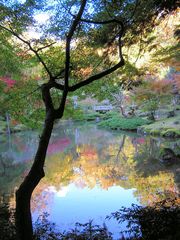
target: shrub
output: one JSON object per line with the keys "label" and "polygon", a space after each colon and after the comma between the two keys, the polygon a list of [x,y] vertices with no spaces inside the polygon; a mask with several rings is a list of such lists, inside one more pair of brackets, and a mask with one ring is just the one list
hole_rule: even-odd
{"label": "shrub", "polygon": [[143,125],[152,123],[152,121],[145,119],[137,117],[130,118],[114,117],[113,118],[101,121],[98,125],[102,127],[107,127],[113,129],[131,130],[136,130],[137,128],[138,127]]}

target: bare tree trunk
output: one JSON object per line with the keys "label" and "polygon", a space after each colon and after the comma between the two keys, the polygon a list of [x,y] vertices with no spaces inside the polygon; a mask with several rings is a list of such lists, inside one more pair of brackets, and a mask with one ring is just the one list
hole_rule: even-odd
{"label": "bare tree trunk", "polygon": [[119,105],[121,113],[123,117],[127,118],[127,116],[124,111],[124,109],[121,105],[120,107]]}
{"label": "bare tree trunk", "polygon": [[51,116],[46,118],[44,128],[42,134],[40,138],[39,144],[34,161],[34,162],[29,173],[24,180],[20,186],[16,193],[16,224],[18,239],[23,240],[32,240],[33,238],[33,230],[30,203],[32,193],[38,184],[41,179],[45,176],[43,166],[44,168],[44,164],[47,150],[49,142],[53,128],[54,122],[54,118]]}

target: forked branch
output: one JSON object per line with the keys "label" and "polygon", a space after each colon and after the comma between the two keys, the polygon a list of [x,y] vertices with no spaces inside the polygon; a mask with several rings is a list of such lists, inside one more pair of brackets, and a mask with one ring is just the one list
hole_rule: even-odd
{"label": "forked branch", "polygon": [[22,42],[26,44],[29,48],[29,50],[31,50],[36,56],[40,63],[41,63],[48,74],[51,79],[53,77],[51,72],[47,66],[44,61],[41,57],[38,52],[40,50],[35,50],[32,46],[30,42],[26,40],[14,31],[13,29],[9,28],[6,27],[0,24],[0,28],[1,28],[7,31],[17,38]]}

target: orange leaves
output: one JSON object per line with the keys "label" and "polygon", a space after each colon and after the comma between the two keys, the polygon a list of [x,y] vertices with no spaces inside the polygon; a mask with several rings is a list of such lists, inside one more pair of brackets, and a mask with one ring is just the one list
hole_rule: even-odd
{"label": "orange leaves", "polygon": [[76,75],[81,78],[86,78],[91,74],[93,70],[92,67],[88,67],[84,68],[80,68],[80,69],[76,71]]}
{"label": "orange leaves", "polygon": [[154,80],[151,79],[151,80],[144,82],[144,84],[139,86],[139,87],[133,89],[132,93],[135,99],[139,102],[150,99],[154,98],[156,95],[156,97],[160,97],[164,95],[168,95],[172,93],[172,89],[174,81],[166,79],[162,79]]}
{"label": "orange leaves", "polygon": [[98,159],[97,150],[94,148],[91,147],[93,146],[85,145],[81,150],[80,154],[81,158],[85,159],[86,160],[96,160]]}
{"label": "orange leaves", "polygon": [[171,81],[166,79],[161,79],[163,80],[159,80],[151,81],[149,84],[149,89],[154,92],[158,94],[166,94],[170,92],[172,87],[172,85]]}
{"label": "orange leaves", "polygon": [[17,54],[17,56],[23,59],[23,60],[27,60],[32,58],[31,54],[29,54],[27,50],[25,51],[21,50],[23,51],[19,51]]}

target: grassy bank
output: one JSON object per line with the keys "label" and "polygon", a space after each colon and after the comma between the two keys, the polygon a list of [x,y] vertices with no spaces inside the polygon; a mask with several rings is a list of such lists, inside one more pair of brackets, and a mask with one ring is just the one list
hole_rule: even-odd
{"label": "grassy bank", "polygon": [[180,136],[180,115],[178,116],[166,119],[163,119],[159,121],[157,121],[151,124],[142,126],[138,128],[138,131],[143,134],[148,134],[156,136],[179,138]]}

